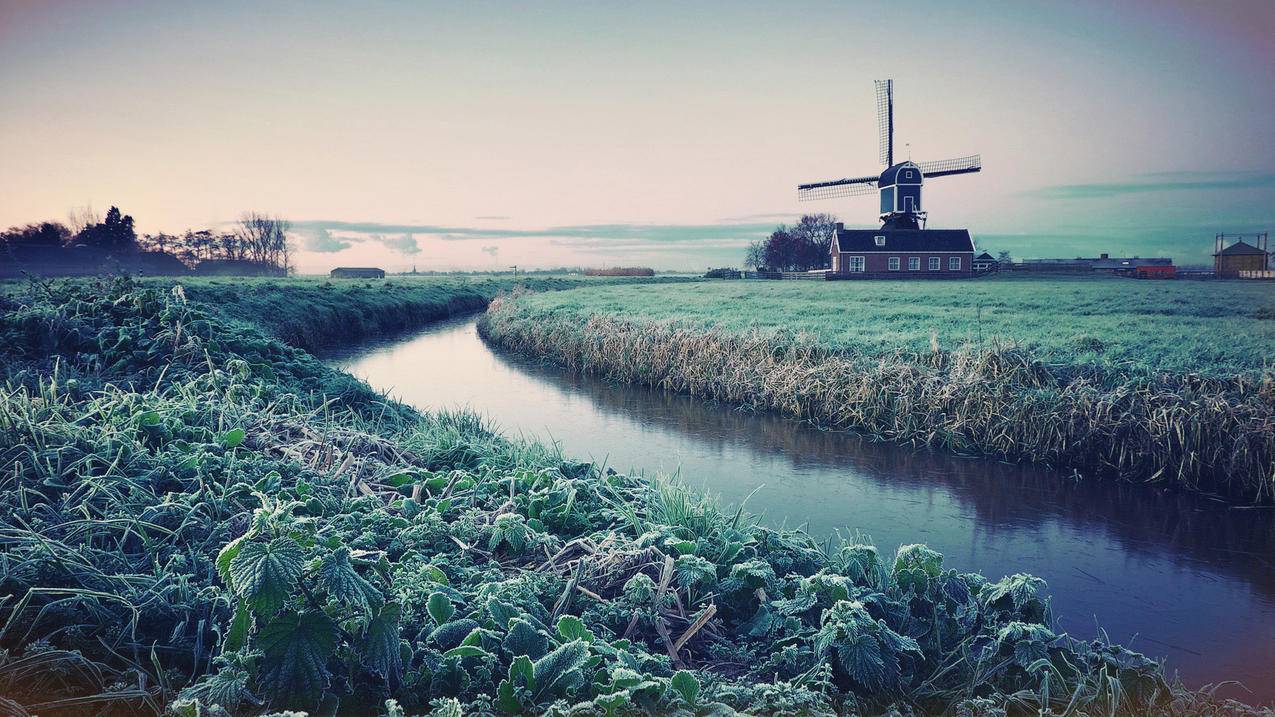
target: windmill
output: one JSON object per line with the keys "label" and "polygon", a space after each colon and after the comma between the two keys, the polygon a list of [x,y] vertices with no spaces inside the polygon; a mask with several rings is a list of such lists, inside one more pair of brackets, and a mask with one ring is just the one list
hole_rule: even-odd
{"label": "windmill", "polygon": [[905,161],[894,164],[893,88],[891,79],[875,81],[880,144],[880,160],[885,166],[884,171],[877,175],[803,184],[798,187],[799,200],[804,201],[847,197],[880,192],[882,229],[921,229],[926,218],[921,199],[921,191],[924,179],[977,172],[981,170],[981,157],[977,155],[945,160],[922,162]]}

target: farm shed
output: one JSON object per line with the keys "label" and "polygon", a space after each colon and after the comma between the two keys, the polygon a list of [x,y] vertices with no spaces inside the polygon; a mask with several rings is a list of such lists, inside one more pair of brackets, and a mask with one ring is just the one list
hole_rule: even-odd
{"label": "farm shed", "polygon": [[995,272],[999,270],[999,262],[987,252],[984,252],[973,258],[972,263],[972,270],[977,273]]}
{"label": "farm shed", "polygon": [[1220,235],[1217,240],[1217,248],[1214,254],[1215,264],[1215,273],[1218,277],[1229,278],[1238,278],[1241,271],[1259,271],[1267,269],[1269,258],[1269,252],[1263,247],[1251,245],[1241,239],[1222,249],[1223,239]]}
{"label": "farm shed", "polygon": [[886,278],[967,278],[973,275],[974,246],[968,230],[853,229],[849,230],[838,228],[831,252],[832,269],[826,278],[833,279]]}
{"label": "farm shed", "polygon": [[385,276],[385,271],[379,268],[365,267],[339,267],[331,270],[330,275],[333,278],[370,278],[383,279]]}

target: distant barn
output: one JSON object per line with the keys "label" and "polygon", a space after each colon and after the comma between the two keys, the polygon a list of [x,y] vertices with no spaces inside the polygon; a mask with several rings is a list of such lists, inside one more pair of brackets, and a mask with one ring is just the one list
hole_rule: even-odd
{"label": "distant barn", "polygon": [[1228,236],[1220,234],[1215,237],[1215,273],[1218,277],[1235,278],[1240,276],[1240,272],[1261,271],[1268,268],[1269,254],[1266,248],[1267,234],[1257,234],[1255,247],[1240,238],[1228,246],[1224,246]]}
{"label": "distant barn", "polygon": [[983,252],[972,259],[972,268],[974,272],[979,273],[996,272],[999,268],[999,261],[987,252]]}
{"label": "distant barn", "polygon": [[385,278],[385,272],[383,269],[371,267],[339,267],[331,270],[330,275],[333,278],[368,278],[381,279]]}

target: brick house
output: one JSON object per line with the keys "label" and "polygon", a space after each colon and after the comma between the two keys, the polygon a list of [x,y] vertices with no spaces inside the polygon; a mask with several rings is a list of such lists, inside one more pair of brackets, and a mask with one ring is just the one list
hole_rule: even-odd
{"label": "brick house", "polygon": [[845,229],[838,225],[831,251],[831,270],[828,278],[844,279],[865,278],[968,278],[973,276],[974,246],[968,230]]}

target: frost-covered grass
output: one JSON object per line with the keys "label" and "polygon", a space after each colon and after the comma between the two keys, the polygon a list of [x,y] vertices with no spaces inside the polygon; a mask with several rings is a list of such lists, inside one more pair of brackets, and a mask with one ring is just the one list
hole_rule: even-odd
{"label": "frost-covered grass", "polygon": [[673,321],[737,333],[749,330],[807,332],[828,347],[870,355],[900,351],[929,352],[934,340],[945,350],[971,345],[989,347],[996,344],[1013,346],[1044,362],[1066,365],[1094,365],[1119,371],[1197,373],[1213,377],[1260,374],[1263,368],[1275,365],[1275,291],[1268,282],[1141,281],[1119,278],[1024,278],[1003,276],[973,281],[838,281],[709,281],[678,285],[600,287],[577,292],[540,294],[524,299],[532,310],[583,317],[602,313],[630,320]]}
{"label": "frost-covered grass", "polygon": [[5,715],[111,714],[256,715],[292,707],[316,714],[781,714],[1122,715],[1253,714],[1252,709],[1172,686],[1154,661],[1115,645],[1080,642],[1054,632],[1045,585],[1026,574],[998,579],[956,572],[925,546],[906,546],[890,557],[856,541],[821,546],[800,532],[771,531],[677,486],[597,470],[543,446],[502,440],[469,415],[420,415],[262,331],[202,306],[184,291],[117,282],[41,288],[0,297],[0,708]]}

